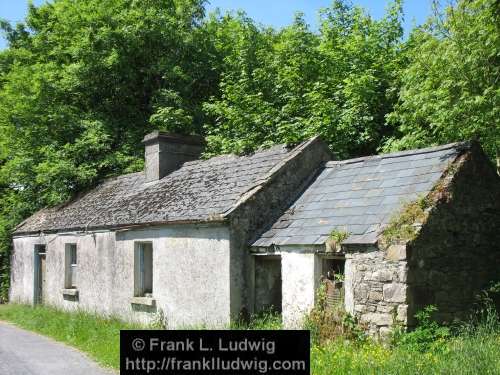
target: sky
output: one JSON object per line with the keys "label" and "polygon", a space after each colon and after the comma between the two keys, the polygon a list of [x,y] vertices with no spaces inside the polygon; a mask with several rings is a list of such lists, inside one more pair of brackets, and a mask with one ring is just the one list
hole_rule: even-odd
{"label": "sky", "polygon": [[[223,11],[243,9],[251,18],[264,25],[271,25],[277,28],[290,24],[293,19],[295,12],[300,11],[304,13],[306,21],[315,29],[317,28],[317,18],[318,10],[331,4],[331,0],[209,0],[208,11],[213,10],[218,7]],[[430,0],[404,0],[404,14],[405,16],[404,25],[406,35],[412,27],[423,23],[431,12]],[[0,0],[0,18],[6,19],[12,23],[23,20],[27,11],[28,0]],[[387,0],[351,0],[355,4],[364,7],[374,18],[378,19],[384,15]],[[2,35],[0,38],[0,49],[6,48],[6,42]],[[33,0],[34,5],[41,5],[46,0]]]}

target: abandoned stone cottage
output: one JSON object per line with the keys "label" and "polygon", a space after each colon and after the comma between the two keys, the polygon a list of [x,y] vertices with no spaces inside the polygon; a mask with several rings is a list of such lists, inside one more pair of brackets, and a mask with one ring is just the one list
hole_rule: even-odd
{"label": "abandoned stone cottage", "polygon": [[[161,311],[170,327],[201,324],[221,327],[243,312],[252,313],[272,306],[282,312],[285,326],[296,327],[313,304],[317,287],[335,272],[343,289],[345,307],[374,333],[387,331],[395,319],[411,326],[413,313],[427,304],[436,304],[444,320],[463,316],[476,292],[488,281],[498,277],[500,257],[500,180],[478,145],[462,143],[411,151],[332,162],[330,151],[318,137],[291,148],[278,146],[246,156],[226,155],[198,161],[203,145],[201,138],[156,132],[145,136],[145,171],[112,178],[63,206],[41,210],[19,225],[14,233],[10,301],[48,304],[67,309],[83,309],[133,320],[150,321]],[[412,207],[418,212],[412,216],[404,212]],[[398,215],[411,221],[398,224]],[[418,205],[406,205],[420,199]]]}

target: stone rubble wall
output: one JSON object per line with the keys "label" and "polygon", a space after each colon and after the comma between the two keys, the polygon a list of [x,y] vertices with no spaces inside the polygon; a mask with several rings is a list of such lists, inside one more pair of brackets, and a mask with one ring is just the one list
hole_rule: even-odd
{"label": "stone rubble wall", "polygon": [[356,316],[372,335],[386,336],[395,322],[410,328],[415,325],[414,315],[428,305],[434,305],[439,309],[434,319],[449,323],[457,319],[467,319],[476,297],[491,281],[500,281],[500,179],[491,163],[477,145],[473,145],[472,150],[464,154],[450,167],[450,171],[429,196],[433,203],[427,220],[419,229],[417,237],[407,244],[395,244],[381,250],[376,246],[360,246],[350,245],[346,247],[345,286],[345,302],[347,311]]}
{"label": "stone rubble wall", "polygon": [[408,265],[406,259],[406,246],[393,246],[387,251],[379,250],[376,246],[368,247],[349,247],[346,253],[345,276],[345,301],[347,311],[357,317],[362,326],[365,326],[370,335],[388,335],[391,325],[397,320],[401,325],[406,325],[408,320],[407,314],[408,306],[407,287]]}
{"label": "stone rubble wall", "polygon": [[231,276],[230,284],[231,294],[231,313],[233,317],[253,313],[255,308],[255,260],[248,250],[248,244],[255,240],[277,220],[310,182],[324,162],[331,160],[331,155],[327,145],[318,138],[316,138],[303,144],[295,155],[285,162],[265,181],[255,188],[254,193],[251,198],[243,202],[230,214],[231,236],[231,258],[230,262]]}
{"label": "stone rubble wall", "polygon": [[500,280],[500,179],[491,163],[480,149],[474,147],[471,152],[464,155],[459,162],[456,173],[446,178],[439,192],[438,201],[416,239],[408,245],[410,271],[409,275],[410,314],[413,315],[427,305],[435,305],[438,309],[435,318],[443,322],[451,322],[456,319],[467,319],[475,300],[475,296],[491,282]]}

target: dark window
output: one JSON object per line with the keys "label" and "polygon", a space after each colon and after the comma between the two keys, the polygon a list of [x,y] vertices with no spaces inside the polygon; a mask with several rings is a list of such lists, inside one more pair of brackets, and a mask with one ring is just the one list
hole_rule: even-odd
{"label": "dark window", "polygon": [[153,254],[152,243],[138,243],[135,250],[134,273],[134,292],[135,296],[147,296],[152,295],[153,291]]}

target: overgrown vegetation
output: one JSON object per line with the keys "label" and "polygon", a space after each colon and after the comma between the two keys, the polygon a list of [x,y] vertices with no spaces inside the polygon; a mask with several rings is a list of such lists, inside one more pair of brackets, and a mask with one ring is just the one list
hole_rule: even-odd
{"label": "overgrown vegetation", "polygon": [[393,334],[393,345],[404,347],[411,351],[424,352],[431,350],[436,350],[436,348],[444,345],[446,340],[450,338],[451,335],[449,327],[441,326],[432,319],[432,314],[437,311],[436,307],[432,305],[426,307],[415,315],[417,326],[412,332],[406,332],[395,330]]}
{"label": "overgrown vegetation", "polygon": [[436,346],[424,352],[413,350],[407,346],[386,346],[370,341],[360,344],[349,341],[337,341],[331,342],[322,347],[316,346],[311,349],[311,367],[313,375],[374,374],[385,375],[389,374],[400,375],[471,374],[498,374],[500,370],[500,329],[490,331],[479,326],[474,333],[463,333],[445,340],[442,345]]}
{"label": "overgrown vegetation", "polygon": [[[426,374],[500,374],[500,323],[498,314],[491,304],[494,292],[486,290],[482,295],[478,309],[469,322],[463,323],[450,328],[440,326],[432,320],[433,307],[429,307],[418,314],[419,325],[414,331],[407,333],[400,332],[395,335],[390,343],[380,343],[365,336],[355,321],[347,314],[339,309],[330,313],[320,312],[324,302],[319,301],[319,305],[306,321],[306,328],[312,329],[311,362],[312,375],[348,374]],[[11,304],[0,306],[0,320],[9,321],[24,328],[38,332],[71,345],[85,352],[101,364],[115,368],[119,368],[119,329],[149,328],[122,322],[114,318],[103,318],[82,312],[64,312],[48,307],[35,307]],[[281,329],[281,319],[279,315],[267,313],[253,318],[249,323],[231,323],[230,329]],[[198,330],[205,327],[193,327]]]}
{"label": "overgrown vegetation", "polygon": [[345,230],[333,229],[335,230],[332,230],[326,242],[327,247],[328,247],[332,250],[334,250],[339,251],[341,247],[342,242],[348,238],[350,234],[350,233]]}
{"label": "overgrown vegetation", "polygon": [[263,329],[270,330],[278,330],[283,328],[282,322],[281,315],[277,313],[272,309],[261,312],[257,314],[252,315],[249,319],[241,319],[231,322],[229,328],[239,330],[259,330]]}
{"label": "overgrown vegetation", "polygon": [[322,346],[329,342],[339,339],[345,339],[358,342],[363,342],[366,338],[364,331],[355,318],[345,311],[342,300],[337,304],[330,306],[327,302],[326,289],[324,283],[317,290],[315,305],[309,314],[305,317],[304,328],[311,331],[312,344]]}
{"label": "overgrown vegetation", "polygon": [[413,240],[416,236],[419,230],[419,227],[426,221],[428,214],[427,210],[430,206],[429,199],[426,197],[421,197],[415,201],[405,204],[400,211],[395,214],[391,219],[389,223],[382,233],[381,240],[381,245],[385,247],[390,245],[402,243]]}
{"label": "overgrown vegetation", "polygon": [[396,326],[390,341],[378,342],[363,335],[363,331],[352,317],[339,307],[329,312],[320,293],[318,302],[306,321],[306,328],[311,329],[313,344],[311,351],[311,368],[313,374],[402,374],[497,374],[500,370],[500,319],[493,302],[498,298],[499,283],[494,283],[479,295],[478,303],[469,321],[458,323],[453,326],[441,326],[432,319],[433,313],[437,311],[436,306],[429,306],[416,314],[417,327],[409,332],[404,332]]}

